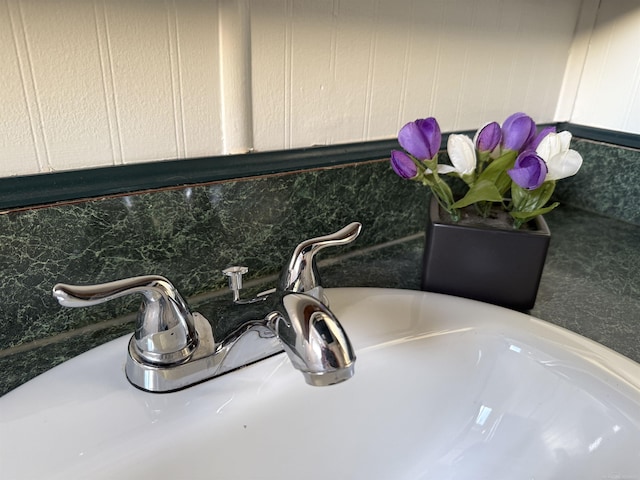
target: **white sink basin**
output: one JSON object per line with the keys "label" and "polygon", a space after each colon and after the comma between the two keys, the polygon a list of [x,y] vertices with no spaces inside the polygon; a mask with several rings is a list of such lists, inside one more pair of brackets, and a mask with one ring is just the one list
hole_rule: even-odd
{"label": "white sink basin", "polygon": [[411,479],[640,479],[640,365],[592,341],[523,314],[474,301],[421,292],[378,289],[328,289],[332,309],[346,329],[357,352],[356,374],[351,380],[331,387],[309,387],[283,354],[222,377],[176,393],[151,395],[129,385],[123,372],[128,338],[118,339],[71,360],[0,398],[0,474],[1,478],[108,479]]}

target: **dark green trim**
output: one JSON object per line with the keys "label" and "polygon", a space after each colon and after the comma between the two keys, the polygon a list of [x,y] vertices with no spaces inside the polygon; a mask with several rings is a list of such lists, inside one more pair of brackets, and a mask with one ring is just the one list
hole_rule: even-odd
{"label": "dark green trim", "polygon": [[399,147],[396,139],[280,151],[163,161],[24,176],[0,178],[0,209],[4,210],[107,195],[120,194],[143,190],[219,181],[254,176],[333,166],[379,159],[388,157],[390,150]]}
{"label": "dark green trim", "polygon": [[[316,168],[320,168],[387,158],[391,149],[400,148],[396,139],[297,149],[291,150],[175,160],[166,160],[146,163],[23,176],[0,178],[0,210],[5,210],[108,195],[121,194],[144,190],[218,181]],[[640,149],[640,135],[600,129],[567,123],[560,123],[557,130],[568,130],[577,137]],[[445,148],[448,135],[444,134],[442,144]],[[473,130],[458,133],[473,135]]]}
{"label": "dark green trim", "polygon": [[603,129],[569,123],[558,123],[558,131],[567,130],[571,132],[573,136],[585,139],[636,149],[640,148],[640,135],[624,132]]}

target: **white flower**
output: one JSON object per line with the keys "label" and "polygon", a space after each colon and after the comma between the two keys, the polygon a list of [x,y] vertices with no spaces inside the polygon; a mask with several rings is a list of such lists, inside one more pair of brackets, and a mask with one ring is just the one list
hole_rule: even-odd
{"label": "white flower", "polygon": [[583,160],[580,154],[576,151],[569,148],[572,136],[567,130],[559,133],[550,133],[542,139],[535,152],[544,160],[547,165],[548,171],[545,181],[555,180],[559,180],[576,174],[582,165]]}
{"label": "white flower", "polygon": [[448,136],[447,146],[447,150],[449,158],[453,166],[443,165],[438,168],[438,173],[446,173],[455,172],[462,176],[471,175],[475,171],[476,165],[476,161],[475,146],[472,140],[468,136],[460,134],[452,134]]}

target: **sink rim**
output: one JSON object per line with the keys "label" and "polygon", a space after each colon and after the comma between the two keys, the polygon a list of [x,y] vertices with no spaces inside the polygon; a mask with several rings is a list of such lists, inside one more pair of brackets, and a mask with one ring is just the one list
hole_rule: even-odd
{"label": "sink rim", "polygon": [[[600,344],[561,327],[522,313],[470,300],[433,293],[405,290],[352,287],[354,288],[325,289],[336,315],[345,317],[344,325],[349,335],[353,334],[354,346],[358,355],[392,345],[420,341],[426,338],[467,332],[481,328],[488,333],[500,335],[506,339],[516,336],[528,340],[542,336],[545,347],[553,346],[554,351],[569,359],[580,358],[584,365],[591,365],[605,382],[615,383],[640,403],[640,364]],[[250,385],[252,398],[258,398],[262,389],[276,388],[269,385],[269,378],[279,378],[278,382],[296,382],[315,391],[318,387],[307,387],[297,371],[293,369],[284,355],[279,355],[233,373],[178,392],[163,394],[153,394],[137,390],[128,383],[123,372],[126,355],[126,345],[130,335],[125,335],[66,362],[0,398],[0,426],[10,421],[8,410],[22,418],[39,417],[40,423],[50,421],[56,410],[75,405],[79,415],[88,413],[82,410],[83,401],[114,402],[117,407],[125,406],[137,412],[123,412],[119,418],[133,419],[142,411],[152,418],[132,423],[131,430],[145,425],[149,428],[166,421],[190,404],[200,408],[207,402],[215,402],[216,412],[223,414],[231,402],[237,402],[238,385]],[[377,313],[384,315],[385,305],[398,302],[423,320],[424,308],[429,312],[428,328],[408,335],[411,325],[381,321],[374,323],[352,319],[350,315],[372,299],[376,299]],[[66,391],[59,378],[77,367],[86,370],[103,366],[107,365],[104,378],[94,379],[95,383],[70,385]],[[23,399],[54,381],[58,381],[57,388],[52,394],[31,404]],[[50,413],[32,410],[46,407]],[[469,311],[475,312],[476,318],[468,318]],[[356,363],[356,378],[361,367]],[[86,382],[93,381],[87,373]],[[78,435],[83,435],[82,431],[74,431]],[[319,390],[336,388],[340,385]]]}

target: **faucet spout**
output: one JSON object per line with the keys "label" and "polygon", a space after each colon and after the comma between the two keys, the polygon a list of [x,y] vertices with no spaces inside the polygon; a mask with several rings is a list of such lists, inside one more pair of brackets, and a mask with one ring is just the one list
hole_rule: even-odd
{"label": "faucet spout", "polygon": [[280,312],[273,312],[268,320],[269,326],[279,338],[294,367],[301,371],[307,383],[314,386],[324,386],[336,384],[353,377],[356,357],[349,339],[340,323],[330,310],[319,300],[307,294],[291,292],[282,296]]}

